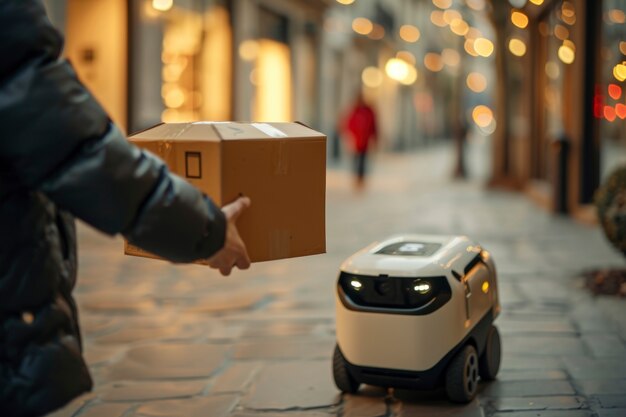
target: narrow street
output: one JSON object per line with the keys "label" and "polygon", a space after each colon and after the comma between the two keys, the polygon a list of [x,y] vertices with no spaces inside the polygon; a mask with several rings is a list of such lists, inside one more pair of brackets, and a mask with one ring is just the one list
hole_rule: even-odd
{"label": "narrow street", "polygon": [[[624,259],[606,241],[601,230],[544,212],[522,194],[487,190],[476,181],[452,181],[452,148],[434,147],[400,155],[377,154],[364,192],[354,191],[348,166],[329,166],[327,181],[327,254],[252,265],[250,270],[223,277],[203,266],[175,266],[161,261],[123,256],[121,238],[109,239],[84,226],[80,227],[79,283],[76,290],[86,351],[96,384],[94,392],[80,398],[52,416],[109,417],[151,416],[212,417],[316,417],[329,416],[362,417],[388,416],[607,417],[626,416],[626,300],[617,298],[595,297],[582,288],[579,272],[592,268],[624,265]],[[331,378],[331,358],[334,345],[334,291],[339,266],[344,258],[374,241],[401,232],[468,235],[492,252],[498,269],[503,312],[496,322],[502,336],[503,358],[498,380],[480,385],[478,398],[466,406],[450,404],[441,392],[387,391],[369,386],[356,395],[340,395]],[[483,162],[470,160],[470,169],[479,169]]]}

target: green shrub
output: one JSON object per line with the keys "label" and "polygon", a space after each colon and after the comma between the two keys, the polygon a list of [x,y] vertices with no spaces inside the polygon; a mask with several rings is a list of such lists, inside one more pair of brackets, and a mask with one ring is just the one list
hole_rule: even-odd
{"label": "green shrub", "polygon": [[595,200],[597,210],[598,218],[609,241],[620,251],[626,256],[626,166],[618,168],[614,171],[596,193]]}

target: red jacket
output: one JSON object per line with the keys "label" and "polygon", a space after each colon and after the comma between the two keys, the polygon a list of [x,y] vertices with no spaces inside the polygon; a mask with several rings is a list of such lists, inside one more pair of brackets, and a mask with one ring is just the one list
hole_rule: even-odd
{"label": "red jacket", "polygon": [[372,109],[366,105],[362,104],[356,106],[347,118],[346,127],[347,132],[351,139],[354,151],[361,153],[366,152],[370,140],[376,140],[377,131],[375,115]]}

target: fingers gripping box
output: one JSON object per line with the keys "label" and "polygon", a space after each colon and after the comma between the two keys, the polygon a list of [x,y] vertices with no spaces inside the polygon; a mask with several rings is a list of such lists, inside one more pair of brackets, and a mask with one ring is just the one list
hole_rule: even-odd
{"label": "fingers gripping box", "polygon": [[[325,202],[326,136],[298,123],[195,122],[183,123],[161,124],[131,136],[129,140],[138,146],[155,154],[165,161],[172,172],[184,178],[209,196],[220,206],[233,202],[240,194],[250,197],[252,204],[237,221],[238,230],[247,247],[252,262],[256,262],[325,253]],[[125,242],[125,254],[157,258],[151,254]]]}

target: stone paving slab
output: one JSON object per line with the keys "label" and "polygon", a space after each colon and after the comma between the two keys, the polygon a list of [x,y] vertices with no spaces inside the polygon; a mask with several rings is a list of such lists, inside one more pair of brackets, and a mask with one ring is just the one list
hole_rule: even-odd
{"label": "stone paving slab", "polygon": [[131,416],[138,417],[222,417],[229,416],[236,406],[238,401],[238,397],[233,395],[218,396],[195,398],[177,400],[155,401],[140,405]]}
{"label": "stone paving slab", "polygon": [[328,370],[328,361],[317,361],[301,360],[296,362],[288,362],[265,365],[258,375],[254,384],[247,395],[243,398],[241,404],[244,408],[265,411],[313,409],[337,405],[340,401],[340,396],[334,385]]}
{"label": "stone paving slab", "polygon": [[543,396],[539,397],[503,397],[489,400],[484,403],[490,409],[500,412],[529,411],[558,410],[575,410],[588,408],[588,404],[583,397],[575,396]]}

